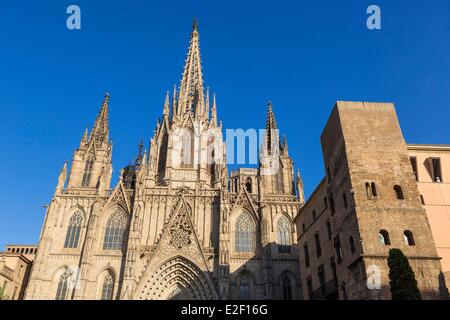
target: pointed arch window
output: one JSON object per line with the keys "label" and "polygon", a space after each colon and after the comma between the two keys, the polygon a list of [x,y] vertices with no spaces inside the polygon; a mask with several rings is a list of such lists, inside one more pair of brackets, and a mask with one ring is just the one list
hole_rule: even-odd
{"label": "pointed arch window", "polygon": [[215,182],[216,176],[215,178],[215,174],[216,153],[217,144],[215,135],[211,135],[208,139],[207,146],[207,170],[210,174],[212,179],[212,182]]}
{"label": "pointed arch window", "polygon": [[113,275],[109,272],[108,272],[103,279],[102,288],[101,300],[112,300],[113,298],[114,283],[114,279]]}
{"label": "pointed arch window", "polygon": [[293,299],[292,288],[292,283],[287,273],[285,273],[282,277],[282,286],[283,300],[291,300]]}
{"label": "pointed arch window", "polygon": [[165,172],[167,158],[168,142],[168,135],[165,131],[164,133],[161,141],[161,145],[159,150],[158,161],[158,176],[160,180],[162,180],[164,176]]}
{"label": "pointed arch window", "polygon": [[69,288],[69,284],[71,280],[71,273],[66,269],[61,275],[59,279],[56,294],[55,300],[67,300],[68,296]]}
{"label": "pointed arch window", "polygon": [[82,186],[84,187],[88,187],[90,182],[93,165],[94,162],[93,159],[88,159],[85,164],[85,168],[82,180]]}
{"label": "pointed arch window", "polygon": [[291,236],[291,228],[290,221],[285,217],[283,216],[278,219],[277,224],[277,236],[278,252],[281,253],[290,253],[291,251],[291,243],[292,245]]}
{"label": "pointed arch window", "polygon": [[64,246],[64,248],[77,248],[78,246],[81,231],[83,220],[83,216],[81,212],[77,210],[72,216],[69,221],[69,223],[66,235]]}
{"label": "pointed arch window", "polygon": [[120,210],[116,210],[109,218],[106,225],[106,229],[104,238],[103,249],[108,250],[121,250],[123,247],[124,237],[126,225],[126,218],[124,213]]}
{"label": "pointed arch window", "polygon": [[237,219],[235,225],[235,252],[254,252],[255,250],[256,236],[255,231],[255,224],[252,218],[249,214],[244,212]]}
{"label": "pointed arch window", "polygon": [[181,137],[181,149],[180,156],[181,164],[181,168],[193,168],[194,166],[194,133],[189,130],[184,130],[184,131]]}
{"label": "pointed arch window", "polygon": [[249,300],[251,299],[250,288],[250,279],[248,275],[244,275],[240,277],[239,282],[239,298],[242,300]]}

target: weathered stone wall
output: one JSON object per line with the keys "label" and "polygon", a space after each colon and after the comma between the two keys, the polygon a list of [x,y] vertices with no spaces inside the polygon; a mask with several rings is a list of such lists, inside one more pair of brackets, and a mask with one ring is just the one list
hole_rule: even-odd
{"label": "weathered stone wall", "polygon": [[[379,266],[385,275],[387,264],[379,262],[387,257],[390,248],[400,248],[411,260],[423,298],[435,298],[439,296],[439,288],[438,277],[441,270],[426,213],[422,206],[407,151],[393,104],[375,103],[338,102],[324,131],[322,138],[323,151],[326,171],[330,170],[330,179],[328,187],[335,200],[336,213],[334,218],[335,230],[340,234],[342,248],[348,247],[350,235],[355,242],[355,251],[349,254],[343,251],[343,263],[338,269],[339,276],[346,284],[346,293],[349,298],[388,298],[387,290],[381,295],[375,290],[369,290],[363,284],[367,275],[367,268],[372,265]],[[379,230],[386,230],[389,234],[391,245],[384,245],[379,242]],[[406,245],[403,233],[409,229],[414,237],[415,245]],[[400,186],[405,199],[398,199],[393,186]],[[360,263],[364,263],[366,274],[357,271]],[[382,288],[388,287],[388,282],[382,277]],[[344,193],[347,200],[347,209],[343,202]],[[352,276],[352,268],[356,270]]]}

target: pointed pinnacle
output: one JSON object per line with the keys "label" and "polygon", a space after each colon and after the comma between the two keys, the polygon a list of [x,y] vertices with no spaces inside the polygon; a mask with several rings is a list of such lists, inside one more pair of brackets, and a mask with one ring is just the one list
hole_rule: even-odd
{"label": "pointed pinnacle", "polygon": [[88,127],[86,127],[80,143],[80,147],[84,146],[87,143],[88,139]]}
{"label": "pointed pinnacle", "polygon": [[277,127],[273,110],[272,102],[270,100],[268,103],[268,108],[266,118],[266,129],[277,129]]}
{"label": "pointed pinnacle", "polygon": [[198,31],[198,25],[197,20],[194,16],[193,25],[193,31]]}
{"label": "pointed pinnacle", "polygon": [[62,172],[66,172],[67,170],[68,160],[65,160],[63,167],[61,171]]}
{"label": "pointed pinnacle", "polygon": [[106,93],[100,110],[97,117],[90,135],[89,141],[101,139],[99,140],[103,140],[108,139],[107,133],[108,135],[108,120],[109,98],[109,93]]}
{"label": "pointed pinnacle", "polygon": [[171,110],[172,118],[173,118],[177,111],[176,108],[177,94],[177,90],[176,83],[174,86],[172,102],[172,112]]}
{"label": "pointed pinnacle", "polygon": [[213,101],[211,113],[211,123],[214,127],[217,126],[217,111],[216,100],[216,96],[217,95],[213,94]]}
{"label": "pointed pinnacle", "polygon": [[209,119],[209,110],[210,106],[209,95],[209,87],[207,87],[206,93],[205,110],[206,119]]}
{"label": "pointed pinnacle", "polygon": [[177,114],[181,115],[193,111],[196,116],[201,115],[204,109],[204,100],[203,81],[199,43],[198,31],[196,30],[196,21],[194,24],[194,29],[192,32],[186,59],[179,88],[180,91],[178,97]]}
{"label": "pointed pinnacle", "polygon": [[169,91],[167,91],[166,94],[164,105],[163,112],[163,116],[168,116],[169,114]]}
{"label": "pointed pinnacle", "polygon": [[301,169],[297,168],[297,181],[303,184],[303,181],[301,175],[300,170]]}

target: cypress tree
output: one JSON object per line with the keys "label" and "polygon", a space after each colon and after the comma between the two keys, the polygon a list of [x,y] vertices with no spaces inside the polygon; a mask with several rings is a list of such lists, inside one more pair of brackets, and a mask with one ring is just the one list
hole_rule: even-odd
{"label": "cypress tree", "polygon": [[392,297],[392,300],[421,300],[421,296],[417,284],[416,278],[407,258],[400,249],[390,249],[389,254],[388,261],[389,271],[390,285],[390,289]]}

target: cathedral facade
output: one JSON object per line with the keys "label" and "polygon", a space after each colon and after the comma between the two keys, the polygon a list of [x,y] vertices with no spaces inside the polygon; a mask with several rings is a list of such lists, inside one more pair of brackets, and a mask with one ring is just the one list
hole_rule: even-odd
{"label": "cathedral facade", "polygon": [[108,114],[110,95],[106,95],[92,130],[86,131],[74,153],[70,169],[66,163],[60,173],[55,193],[48,206],[36,256],[24,299],[105,299],[301,299],[300,270],[296,245],[297,237],[293,221],[304,201],[302,181],[299,172],[294,179],[293,161],[289,155],[286,139],[280,140],[273,110],[269,103],[266,118],[266,132],[259,156],[258,168],[242,168],[228,175],[225,142],[222,135],[222,125],[217,116],[216,96],[211,99],[203,83],[197,23],[194,23],[187,56],[180,86],[166,96],[161,119],[157,124],[147,153],[140,144],[138,155],[133,163],[120,171],[119,182],[111,187],[113,146],[109,136]]}

